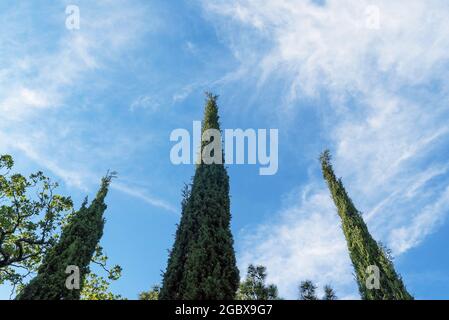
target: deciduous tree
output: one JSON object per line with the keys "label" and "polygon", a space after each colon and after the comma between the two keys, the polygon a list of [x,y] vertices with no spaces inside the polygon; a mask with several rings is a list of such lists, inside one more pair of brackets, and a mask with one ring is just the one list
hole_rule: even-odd
{"label": "deciduous tree", "polygon": [[6,282],[11,283],[14,287],[21,284],[28,275],[36,271],[46,253],[57,241],[58,230],[62,223],[63,218],[70,212],[72,205],[70,197],[61,196],[55,192],[59,184],[52,181],[41,172],[34,173],[26,177],[21,174],[12,172],[14,165],[13,157],[4,154],[0,159],[0,285]]}

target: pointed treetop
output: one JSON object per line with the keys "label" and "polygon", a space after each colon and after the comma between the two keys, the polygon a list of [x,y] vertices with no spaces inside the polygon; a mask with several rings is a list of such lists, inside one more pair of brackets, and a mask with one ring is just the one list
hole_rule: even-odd
{"label": "pointed treetop", "polygon": [[327,149],[320,155],[320,159],[319,159],[321,163],[323,176],[328,183],[332,183],[333,180],[336,180],[336,183],[341,183],[341,181],[335,177],[332,164],[331,162],[332,158],[330,151]]}
{"label": "pointed treetop", "polygon": [[108,171],[106,175],[106,176],[103,177],[101,181],[101,186],[97,194],[96,199],[102,201],[104,201],[104,199],[106,196],[108,192],[109,186],[113,178],[114,178],[118,175],[117,174],[115,171],[111,172]]}
{"label": "pointed treetop", "polygon": [[329,150],[327,148],[320,156],[320,161],[323,167],[330,167],[331,165],[331,155]]}
{"label": "pointed treetop", "polygon": [[220,130],[219,118],[218,113],[218,107],[217,103],[218,95],[215,95],[209,92],[205,92],[206,98],[206,104],[204,113],[204,117],[202,129],[203,134],[205,130],[210,129],[216,129]]}

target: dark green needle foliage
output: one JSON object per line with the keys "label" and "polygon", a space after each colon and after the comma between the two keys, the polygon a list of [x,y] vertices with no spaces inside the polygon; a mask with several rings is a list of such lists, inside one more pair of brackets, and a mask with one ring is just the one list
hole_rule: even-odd
{"label": "dark green needle foliage", "polygon": [[331,286],[327,285],[324,288],[324,295],[322,299],[323,300],[337,300],[337,297],[334,290]]}
{"label": "dark green needle foliage", "polygon": [[[400,276],[396,272],[389,256],[382,247],[371,236],[361,214],[356,208],[346,192],[341,179],[337,179],[334,174],[329,151],[325,151],[320,157],[324,179],[326,180],[333,200],[336,206],[342,222],[342,228],[346,239],[349,252],[355,272],[360,292],[362,299],[369,300],[409,300],[414,298],[407,291]],[[378,268],[379,272],[379,286],[373,287],[366,286],[371,282],[373,275],[373,266]]]}
{"label": "dark green needle foliage", "polygon": [[237,295],[237,300],[279,300],[278,294],[278,290],[276,285],[271,284],[267,285],[266,282],[267,273],[266,272],[266,267],[262,266],[258,266],[250,265],[248,268],[247,275],[246,279],[241,283]]}
{"label": "dark green needle foliage", "polygon": [[[165,300],[202,300],[206,299],[215,300],[220,299],[227,300],[234,299],[239,285],[239,274],[236,264],[235,253],[233,247],[233,239],[230,229],[231,215],[230,211],[229,180],[224,163],[205,164],[202,160],[197,166],[191,187],[184,190],[184,198],[182,202],[182,217],[175,236],[175,242],[170,254],[166,271],[163,276],[163,282],[159,298]],[[217,102],[217,96],[208,93],[202,131],[209,129],[220,129]],[[210,141],[202,142],[202,149],[207,145]]]}
{"label": "dark green needle foliage", "polygon": [[[301,282],[300,286],[299,287],[299,299],[302,300],[319,300],[319,299],[316,292],[317,287],[312,281],[308,280]],[[334,290],[333,289],[330,285],[326,285],[325,287],[324,285],[324,295],[322,299],[320,300],[337,300],[337,297]]]}
{"label": "dark green needle foliage", "polygon": [[310,280],[306,280],[306,281],[301,282],[299,289],[300,289],[300,300],[318,300],[316,293],[316,289],[317,289],[316,285],[311,281]]}
{"label": "dark green needle foliage", "polygon": [[[67,223],[63,228],[61,237],[59,241],[47,254],[44,258],[42,265],[39,267],[37,276],[20,292],[16,299],[23,300],[79,300],[85,277],[89,272],[89,265],[96,251],[97,246],[103,234],[103,230],[105,222],[103,215],[107,207],[104,201],[107,194],[112,175],[107,175],[102,181],[101,187],[91,205],[87,207],[87,198],[78,212],[75,212],[69,219]],[[80,290],[66,288],[66,281],[70,274],[66,274],[66,270],[68,266],[78,266],[80,273]]]}

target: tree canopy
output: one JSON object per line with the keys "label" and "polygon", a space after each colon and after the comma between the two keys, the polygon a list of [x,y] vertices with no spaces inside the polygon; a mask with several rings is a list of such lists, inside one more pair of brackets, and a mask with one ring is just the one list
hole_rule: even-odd
{"label": "tree canopy", "polygon": [[255,266],[251,264],[248,268],[246,278],[240,285],[237,295],[238,300],[279,300],[278,291],[276,285],[272,284],[266,284],[266,279],[267,275],[266,271],[266,267],[261,265]]}
{"label": "tree canopy", "polygon": [[32,174],[27,177],[18,173],[13,173],[14,164],[13,157],[3,154],[0,158],[0,285],[6,282],[11,283],[14,287],[23,284],[24,279],[30,274],[36,271],[47,251],[57,242],[59,229],[65,216],[72,210],[72,201],[70,197],[63,196],[56,193],[58,185],[40,171]]}

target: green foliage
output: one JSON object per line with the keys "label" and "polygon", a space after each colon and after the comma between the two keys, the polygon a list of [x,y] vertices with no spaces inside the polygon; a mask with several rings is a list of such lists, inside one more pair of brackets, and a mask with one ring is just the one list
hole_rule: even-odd
{"label": "green foliage", "polygon": [[327,285],[324,288],[324,298],[323,296],[322,300],[337,300],[337,296],[336,296],[335,292],[331,286]]}
{"label": "green foliage", "polygon": [[[396,273],[389,253],[372,238],[364,221],[360,213],[355,207],[352,201],[348,196],[341,180],[336,178],[331,163],[331,159],[329,151],[325,151],[320,157],[324,179],[326,180],[333,200],[336,206],[342,222],[343,231],[346,239],[351,260],[354,267],[360,292],[362,299],[371,300],[409,300],[414,298],[407,291],[400,276]],[[366,269],[371,266],[375,266],[379,268],[380,272],[380,289],[368,289],[366,285],[368,279],[370,275]]]}
{"label": "green foliage", "polygon": [[[302,300],[319,300],[319,299],[316,292],[317,287],[312,281],[308,280],[301,282],[300,286],[299,287],[299,299]],[[322,299],[320,300],[337,300],[337,297],[334,290],[333,289],[330,285],[326,285],[325,287],[324,285],[324,295]]]}
{"label": "green foliage", "polygon": [[[38,275],[18,294],[17,299],[24,300],[76,300],[80,299],[80,293],[83,289],[84,284],[84,280],[90,271],[89,265],[97,250],[98,244],[103,234],[104,222],[103,214],[106,209],[106,204],[103,202],[107,194],[112,175],[108,175],[102,179],[102,184],[100,189],[91,205],[87,208],[87,199],[83,204],[79,211],[72,215],[67,223],[63,228],[61,237],[57,244],[50,249],[44,258],[42,263],[38,269]],[[66,280],[68,276],[65,272],[68,266],[77,266],[80,271],[80,290],[74,289],[70,290],[66,288]]]}
{"label": "green foliage", "polygon": [[[229,180],[224,164],[206,164],[202,162],[197,165],[191,188],[186,190],[183,196],[181,221],[176,232],[175,242],[170,254],[160,294],[160,299],[167,300],[199,300],[206,299],[215,300],[220,299],[227,300],[234,299],[239,285],[239,273],[237,268],[230,225],[231,220],[229,190]],[[203,130],[210,129],[220,129],[217,102],[217,97],[211,94],[207,94]]]}
{"label": "green foliage", "polygon": [[55,194],[58,184],[53,182],[41,172],[31,174],[28,178],[20,174],[12,173],[14,162],[11,156],[3,154],[0,158],[0,285],[6,282],[12,283],[13,287],[22,285],[23,280],[31,273],[35,272],[45,254],[57,241],[57,231],[60,227],[64,216],[72,209],[72,202],[70,198]]}
{"label": "green foliage", "polygon": [[278,290],[276,286],[272,284],[266,285],[265,283],[267,274],[266,273],[266,267],[262,266],[257,266],[249,265],[246,278],[240,285],[239,289],[237,293],[237,300],[278,300]]}
{"label": "green foliage", "polygon": [[110,286],[110,282],[118,280],[121,276],[122,269],[119,265],[115,265],[113,268],[109,269],[107,267],[107,263],[108,257],[103,253],[103,249],[101,246],[97,245],[95,253],[92,259],[92,263],[99,265],[107,274],[107,279],[92,272],[89,273],[85,278],[83,287],[80,298],[82,300],[124,300],[120,295],[116,295],[110,292],[109,288]]}
{"label": "green foliage", "polygon": [[[209,92],[206,92],[206,103],[204,113],[204,120],[202,126],[202,130],[203,134],[207,129],[219,129],[220,131],[220,124],[218,112],[218,106],[217,104],[218,96],[213,94]],[[203,144],[207,144],[207,140],[206,142],[203,142]]]}
{"label": "green foliage", "polygon": [[301,282],[299,289],[300,289],[300,300],[318,300],[316,293],[316,290],[317,288],[312,281],[308,280]]}
{"label": "green foliage", "polygon": [[159,300],[160,291],[161,289],[159,285],[154,285],[150,291],[142,292],[139,295],[139,300]]}

